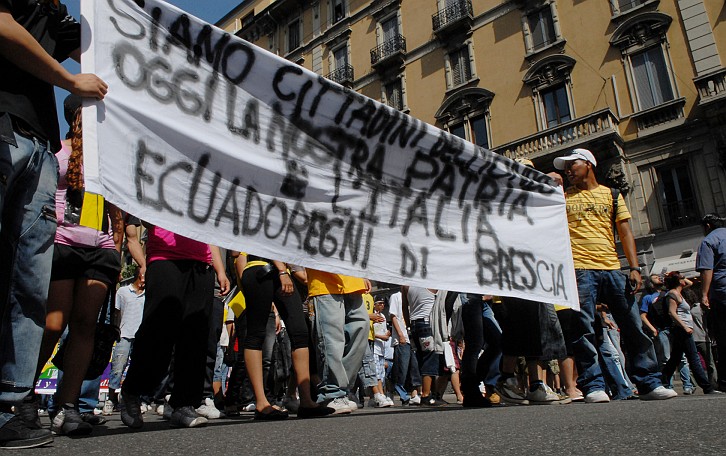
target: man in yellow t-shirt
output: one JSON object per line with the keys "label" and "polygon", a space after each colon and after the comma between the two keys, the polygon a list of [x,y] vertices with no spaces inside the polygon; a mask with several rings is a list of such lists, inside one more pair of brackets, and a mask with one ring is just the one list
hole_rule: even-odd
{"label": "man in yellow t-shirt", "polygon": [[318,386],[318,401],[336,410],[336,414],[349,413],[358,407],[346,398],[350,389],[355,382],[368,346],[368,336],[370,329],[369,317],[361,295],[370,292],[371,286],[369,280],[310,269],[307,270],[309,293],[314,309],[319,365],[319,374],[321,382]]}
{"label": "man in yellow t-shirt", "polygon": [[[578,385],[585,395],[585,403],[609,402],[605,381],[599,364],[595,340],[594,321],[596,304],[602,303],[608,306],[620,328],[633,366],[632,375],[637,384],[641,399],[646,400],[668,399],[677,395],[674,391],[663,387],[655,353],[651,340],[644,332],[634,296],[640,287],[642,280],[634,237],[629,224],[630,214],[627,209],[622,195],[598,183],[595,175],[596,159],[588,149],[574,149],[565,156],[554,159],[554,167],[563,171],[572,186],[565,191],[567,215],[581,310],[577,315],[572,342],[579,374]],[[613,227],[617,230],[625,255],[630,267],[628,278],[620,270],[620,264],[615,246]]]}

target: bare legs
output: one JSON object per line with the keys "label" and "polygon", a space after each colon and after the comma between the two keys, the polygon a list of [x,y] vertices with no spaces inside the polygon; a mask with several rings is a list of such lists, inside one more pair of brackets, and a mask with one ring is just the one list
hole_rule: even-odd
{"label": "bare legs", "polygon": [[81,386],[93,352],[93,342],[98,315],[107,295],[108,287],[105,283],[96,280],[80,279],[54,281],[50,283],[46,325],[36,371],[37,378],[67,325],[69,326],[69,333],[65,343],[64,376],[57,394],[59,403],[76,403],[79,395]]}
{"label": "bare legs", "polygon": [[[256,400],[256,409],[262,413],[268,413],[269,409],[273,407],[269,402],[264,392],[262,358],[262,350],[244,349],[245,361],[250,381],[252,385]],[[310,390],[309,355],[309,348],[300,348],[292,351],[292,360],[295,373],[300,401],[301,406],[307,408],[313,408],[319,406],[316,402],[312,400]]]}

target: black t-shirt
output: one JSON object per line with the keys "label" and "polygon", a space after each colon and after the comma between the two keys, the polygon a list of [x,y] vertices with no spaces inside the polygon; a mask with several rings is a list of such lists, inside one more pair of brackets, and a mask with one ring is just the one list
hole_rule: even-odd
{"label": "black t-shirt", "polygon": [[[9,138],[6,128],[10,120],[40,138],[51,142],[54,152],[60,151],[61,146],[53,86],[20,69],[5,58],[0,57],[0,140],[13,144],[15,140],[11,133]],[[61,62],[68,58],[69,54],[80,47],[80,24],[68,14],[66,6],[62,4],[55,5],[54,0],[0,0],[0,4],[9,9],[14,19],[31,34],[52,57]]]}

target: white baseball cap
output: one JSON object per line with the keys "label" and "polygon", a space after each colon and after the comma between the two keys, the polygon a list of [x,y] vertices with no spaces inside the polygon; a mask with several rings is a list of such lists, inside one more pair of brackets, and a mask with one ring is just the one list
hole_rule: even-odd
{"label": "white baseball cap", "polygon": [[595,167],[597,166],[597,162],[593,154],[588,149],[578,148],[574,149],[564,156],[555,158],[553,162],[555,168],[559,170],[564,170],[566,166],[566,162],[580,159],[591,163]]}

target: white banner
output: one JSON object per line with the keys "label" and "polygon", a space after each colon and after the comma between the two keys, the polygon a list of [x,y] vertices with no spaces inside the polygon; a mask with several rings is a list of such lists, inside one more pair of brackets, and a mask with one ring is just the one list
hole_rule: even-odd
{"label": "white banner", "polygon": [[295,264],[388,282],[451,290],[518,297],[578,307],[563,194],[547,176],[456,137],[334,83],[157,0],[83,0],[83,72],[96,73],[110,85],[107,98],[84,109],[84,147],[86,187],[142,219],[194,239]]}

